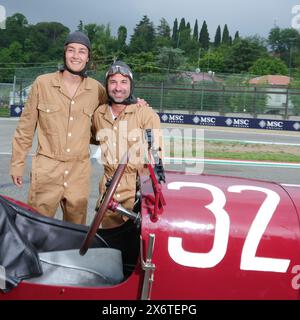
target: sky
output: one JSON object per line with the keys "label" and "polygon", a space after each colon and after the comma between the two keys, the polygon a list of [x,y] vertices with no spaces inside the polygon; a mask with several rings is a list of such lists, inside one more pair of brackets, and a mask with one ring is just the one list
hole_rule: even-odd
{"label": "sky", "polygon": [[196,19],[198,20],[199,31],[205,19],[211,39],[213,40],[218,24],[223,28],[224,24],[228,24],[229,32],[233,37],[237,30],[242,37],[258,35],[262,37],[267,37],[270,29],[276,26],[283,28],[289,28],[295,25],[295,18],[299,19],[296,25],[300,32],[300,0],[185,0],[115,0],[111,1],[97,0],[49,0],[0,0],[0,9],[5,9],[6,17],[18,12],[25,16],[30,24],[35,24],[39,22],[54,21],[62,23],[72,31],[76,30],[80,20],[85,24],[92,23],[105,25],[109,24],[113,35],[116,36],[119,26],[124,25],[127,29],[129,37],[135,28],[146,14],[155,27],[159,25],[161,18],[165,18],[172,29],[175,18],[180,22],[181,18],[185,18],[186,23],[190,22],[192,30]]}

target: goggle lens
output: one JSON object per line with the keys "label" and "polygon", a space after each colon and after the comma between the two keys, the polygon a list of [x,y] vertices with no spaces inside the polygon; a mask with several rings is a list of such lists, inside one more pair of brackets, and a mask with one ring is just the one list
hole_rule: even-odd
{"label": "goggle lens", "polygon": [[125,75],[123,76],[128,76],[132,79],[133,79],[133,75],[132,74],[128,68],[124,68],[126,67],[115,65],[117,66],[111,66],[107,73],[106,74],[106,78],[111,75],[118,74]]}

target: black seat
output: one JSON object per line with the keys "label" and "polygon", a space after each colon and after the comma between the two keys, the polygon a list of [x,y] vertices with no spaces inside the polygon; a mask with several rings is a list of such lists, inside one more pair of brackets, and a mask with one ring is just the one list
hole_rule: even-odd
{"label": "black seat", "polygon": [[[0,265],[4,267],[6,272],[6,282],[4,291],[7,292],[17,285],[20,281],[31,278],[41,276],[43,269],[39,257],[39,253],[53,251],[79,250],[88,230],[88,226],[78,225],[42,216],[38,213],[22,205],[17,204],[13,199],[9,200],[0,195]],[[97,248],[108,247],[107,242],[97,234],[94,238],[91,247]]]}

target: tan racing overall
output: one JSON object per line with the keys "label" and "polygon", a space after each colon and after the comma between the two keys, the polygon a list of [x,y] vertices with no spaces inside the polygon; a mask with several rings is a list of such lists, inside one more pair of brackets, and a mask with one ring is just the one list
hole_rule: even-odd
{"label": "tan racing overall", "polygon": [[32,145],[34,135],[37,127],[37,134],[38,144],[36,154],[32,160],[31,182],[28,203],[42,214],[50,217],[54,216],[60,203],[63,211],[63,220],[80,224],[86,223],[87,207],[90,184],[90,170],[89,147],[91,133],[91,119],[94,112],[99,105],[105,103],[107,98],[104,87],[94,79],[84,78],[77,90],[75,95],[71,98],[62,82],[62,75],[60,71],[40,76],[34,82],[28,99],[22,114],[12,142],[12,154],[10,175],[23,176],[26,156]]}
{"label": "tan racing overall", "polygon": [[[115,121],[109,106],[106,104],[99,107],[94,114],[93,119],[93,129],[96,134],[96,139],[100,142],[101,150],[101,156],[104,167],[104,175],[100,183],[100,194],[104,193],[106,180],[112,177],[125,151],[130,151],[130,159],[114,196],[114,198],[126,208],[131,210],[133,208],[136,192],[136,185],[137,173],[141,171],[145,162],[145,156],[147,152],[147,144],[145,144],[144,133],[144,129],[154,129],[154,143],[158,146],[162,146],[162,138],[160,128],[160,120],[158,115],[151,107],[143,106],[136,104],[128,105],[118,117]],[[114,227],[123,223],[127,218],[108,210],[102,222],[102,228]]]}

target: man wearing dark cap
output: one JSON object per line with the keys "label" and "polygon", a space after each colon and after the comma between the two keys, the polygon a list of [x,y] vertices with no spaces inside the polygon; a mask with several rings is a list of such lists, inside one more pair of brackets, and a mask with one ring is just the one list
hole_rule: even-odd
{"label": "man wearing dark cap", "polygon": [[91,124],[91,119],[94,112],[99,105],[106,103],[107,99],[104,87],[97,81],[87,76],[86,71],[90,57],[91,45],[87,36],[80,32],[73,32],[67,37],[64,48],[64,66],[60,71],[39,76],[34,82],[14,136],[12,144],[12,155],[10,171],[14,184],[20,188],[23,184],[23,176],[26,157],[28,152],[31,148],[36,128],[38,141],[37,151],[32,160],[31,180],[28,203],[42,214],[50,217],[54,216],[59,205],[62,207],[64,221],[82,224],[86,223],[87,207],[90,184],[90,161],[89,148]]}
{"label": "man wearing dark cap", "polygon": [[[104,168],[104,175],[100,185],[100,194],[104,194],[107,185],[107,181],[111,179],[115,172],[125,152],[129,151],[129,159],[125,171],[114,195],[114,199],[127,209],[132,210],[134,206],[138,174],[142,171],[145,163],[145,154],[147,142],[144,138],[146,129],[151,129],[154,137],[153,142],[153,148],[157,150],[162,150],[162,145],[160,125],[160,119],[156,112],[148,106],[141,106],[137,101],[133,94],[133,75],[129,66],[122,61],[115,61],[109,68],[106,74],[106,87],[109,103],[100,106],[95,112],[93,118],[93,124],[92,128],[97,140],[100,142],[102,160]],[[115,227],[124,223],[127,219],[114,212],[108,211],[102,221],[102,228],[108,228]],[[161,153],[160,157],[155,165],[155,169],[159,182],[165,181],[164,172],[161,159]]]}

